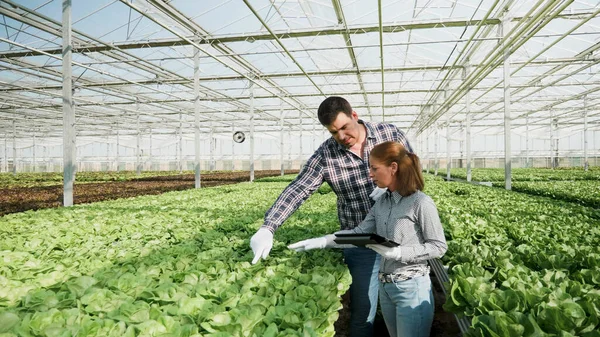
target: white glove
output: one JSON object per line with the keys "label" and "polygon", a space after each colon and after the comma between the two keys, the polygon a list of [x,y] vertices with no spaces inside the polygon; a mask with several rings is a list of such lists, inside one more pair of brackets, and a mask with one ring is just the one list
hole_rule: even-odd
{"label": "white glove", "polygon": [[369,196],[372,200],[376,201],[387,192],[387,188],[385,188],[375,187],[375,188]]}
{"label": "white glove", "polygon": [[288,245],[288,248],[297,251],[295,252],[300,252],[315,249],[320,249],[334,247],[335,245],[334,238],[335,240],[335,234],[330,234],[325,236],[301,241]]}
{"label": "white glove", "polygon": [[254,255],[252,262],[252,264],[256,264],[260,260],[261,256],[264,260],[268,256],[273,245],[273,233],[266,228],[261,227],[252,237],[250,241],[250,245]]}
{"label": "white glove", "polygon": [[379,244],[370,244],[365,246],[375,251],[383,257],[387,259],[396,260],[400,260],[401,258],[401,247],[387,247],[383,245]]}

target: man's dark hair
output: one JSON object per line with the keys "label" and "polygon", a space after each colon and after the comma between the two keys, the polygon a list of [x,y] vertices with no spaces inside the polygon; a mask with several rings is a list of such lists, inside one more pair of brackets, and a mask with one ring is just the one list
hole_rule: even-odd
{"label": "man's dark hair", "polygon": [[338,114],[342,112],[349,117],[352,115],[352,108],[348,101],[344,98],[335,96],[332,96],[325,99],[320,105],[318,109],[318,118],[321,124],[325,126],[331,125],[331,124],[336,118]]}

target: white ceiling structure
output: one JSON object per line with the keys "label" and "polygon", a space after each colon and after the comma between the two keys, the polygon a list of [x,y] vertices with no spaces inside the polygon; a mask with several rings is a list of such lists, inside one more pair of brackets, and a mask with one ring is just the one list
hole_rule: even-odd
{"label": "white ceiling structure", "polygon": [[[413,135],[426,134],[432,127],[447,124],[464,126],[468,115],[475,132],[504,133],[505,109],[509,109],[512,131],[545,132],[553,119],[559,128],[581,133],[585,120],[590,130],[600,128],[599,106],[600,100],[600,0],[401,0],[199,0],[102,0],[88,1],[72,0],[72,64],[75,129],[78,136],[107,137],[117,133],[134,135],[140,129],[151,129],[156,134],[173,134],[180,127],[193,134],[195,117],[195,97],[199,97],[201,132],[230,133],[233,127],[247,123],[253,110],[256,133],[277,130],[283,113],[284,125],[309,132],[315,129],[317,107],[323,99],[334,94],[347,98],[362,119],[391,122]],[[61,0],[1,0],[0,5],[0,137],[30,137],[33,129],[41,137],[62,137],[63,124]],[[194,86],[194,52],[199,54],[199,85],[197,95]]]}

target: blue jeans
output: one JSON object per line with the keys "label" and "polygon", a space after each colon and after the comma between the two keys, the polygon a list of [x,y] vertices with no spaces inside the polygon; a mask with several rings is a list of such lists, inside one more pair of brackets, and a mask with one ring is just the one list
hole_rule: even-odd
{"label": "blue jeans", "polygon": [[380,283],[380,302],[384,319],[389,333],[391,337],[429,337],[434,315],[434,302],[431,283],[429,275],[425,275],[411,279],[394,283]]}
{"label": "blue jeans", "polygon": [[350,309],[351,313],[350,322],[350,337],[371,337],[373,334],[373,324],[376,313],[379,283],[377,276],[379,270],[380,260],[380,255],[370,249],[362,247],[354,248],[344,249],[344,258],[352,277],[352,283],[350,287]]}

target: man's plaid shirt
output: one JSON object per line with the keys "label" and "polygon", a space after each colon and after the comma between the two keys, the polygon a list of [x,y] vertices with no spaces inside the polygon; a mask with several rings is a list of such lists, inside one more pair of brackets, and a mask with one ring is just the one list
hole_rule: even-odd
{"label": "man's plaid shirt", "polygon": [[369,197],[375,186],[369,175],[369,155],[374,146],[385,141],[394,141],[402,143],[409,152],[413,151],[403,132],[393,125],[382,123],[372,123],[359,120],[359,123],[364,124],[367,132],[365,145],[362,159],[346,148],[338,143],[332,138],[327,139],[308,160],[302,170],[294,181],[287,186],[270,209],[266,212],[263,226],[274,232],[288,217],[292,215],[309,196],[324,182],[328,183],[337,196],[338,217],[342,229],[353,229],[365,218],[374,202]]}

